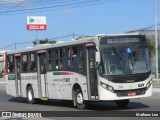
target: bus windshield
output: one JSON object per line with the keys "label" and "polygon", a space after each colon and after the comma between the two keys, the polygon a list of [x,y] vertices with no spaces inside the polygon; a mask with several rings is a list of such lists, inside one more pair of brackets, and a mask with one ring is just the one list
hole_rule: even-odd
{"label": "bus windshield", "polygon": [[[114,45],[113,44],[108,46],[103,44],[100,49],[101,53],[102,61],[101,59],[100,69],[100,73],[104,75],[118,75],[131,74],[146,73],[150,71],[149,57],[148,52],[148,47],[143,45],[143,46],[137,43],[128,44],[122,43],[124,44]],[[133,41],[133,38],[132,39]]]}

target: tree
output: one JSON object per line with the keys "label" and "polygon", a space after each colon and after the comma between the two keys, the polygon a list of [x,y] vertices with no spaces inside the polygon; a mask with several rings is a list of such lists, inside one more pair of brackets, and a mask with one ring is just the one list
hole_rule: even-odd
{"label": "tree", "polygon": [[149,49],[150,60],[152,61],[153,59],[153,54],[155,54],[155,40],[148,39]]}
{"label": "tree", "polygon": [[38,45],[39,44],[54,44],[58,41],[52,40],[49,41],[46,37],[45,39],[37,40],[39,41],[36,40],[32,42],[34,46]]}
{"label": "tree", "polygon": [[[152,63],[153,61],[153,57],[155,53],[155,40],[149,40],[149,49],[150,59]],[[160,47],[158,45],[158,71],[160,71]]]}

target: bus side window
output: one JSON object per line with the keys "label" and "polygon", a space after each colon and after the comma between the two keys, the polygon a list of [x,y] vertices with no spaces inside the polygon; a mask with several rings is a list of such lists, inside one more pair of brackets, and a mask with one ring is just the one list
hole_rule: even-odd
{"label": "bus side window", "polygon": [[71,70],[75,71],[81,74],[85,74],[86,73],[85,70],[86,67],[85,62],[86,64],[85,60],[86,56],[85,58],[86,53],[85,55],[85,49],[83,45],[78,45],[80,46],[75,46],[71,47],[70,52],[71,50],[71,58],[68,63],[71,65]]}
{"label": "bus side window", "polygon": [[68,48],[62,48],[62,52],[61,55],[62,53],[62,58],[59,59],[61,59],[60,62],[62,65],[63,66],[61,66],[63,70],[67,70],[68,68]]}
{"label": "bus side window", "polygon": [[58,60],[58,68],[60,71],[63,67],[62,62],[62,49],[59,49]]}
{"label": "bus side window", "polygon": [[27,72],[28,70],[28,54],[23,54],[22,57],[22,72]]}
{"label": "bus side window", "polygon": [[89,53],[89,60],[90,62],[89,67],[91,68],[95,68],[96,64],[95,66],[95,57],[96,49],[94,48],[90,48]]}
{"label": "bus side window", "polygon": [[69,48],[68,47],[67,52],[66,50],[68,57],[67,55],[68,59],[68,69],[72,68],[71,67],[71,49]]}
{"label": "bus side window", "polygon": [[28,71],[35,72],[37,71],[37,68],[36,57],[34,53],[30,53],[29,69],[31,69]]}
{"label": "bus side window", "polygon": [[78,65],[80,69],[85,69],[85,65],[86,67],[85,62],[85,52],[83,47],[79,47],[78,51],[79,57],[79,65]]}
{"label": "bus side window", "polygon": [[58,65],[57,60],[58,55],[58,51],[54,49],[52,50],[50,50],[49,53],[48,66],[48,70],[52,71],[55,70],[56,70],[56,66]]}
{"label": "bus side window", "polygon": [[78,67],[78,58],[77,51],[77,47],[72,47],[72,67],[73,69],[77,69]]}
{"label": "bus side window", "polygon": [[73,67],[72,65],[73,69],[75,69],[80,70],[81,68],[81,70],[84,69],[85,69],[85,54],[83,46],[79,46],[77,47],[73,47],[72,50],[72,61]]}
{"label": "bus side window", "polygon": [[8,64],[7,62],[8,66],[8,72],[11,73],[15,72],[14,69],[15,69],[14,66],[14,56],[12,55],[13,56],[8,56]]}
{"label": "bus side window", "polygon": [[7,72],[12,73],[14,72],[14,67],[13,63],[9,63],[9,68],[8,66],[9,70],[8,68],[9,71]]}

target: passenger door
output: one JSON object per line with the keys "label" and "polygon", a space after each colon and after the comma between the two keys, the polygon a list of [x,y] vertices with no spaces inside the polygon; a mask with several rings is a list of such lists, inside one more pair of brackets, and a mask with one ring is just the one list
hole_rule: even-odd
{"label": "passenger door", "polygon": [[21,58],[20,60],[20,54],[16,54],[18,55],[15,55],[15,79],[16,89],[16,93],[17,97],[20,97],[22,94],[21,81],[20,68],[20,62]]}
{"label": "passenger door", "polygon": [[39,95],[41,98],[46,97],[48,97],[48,87],[47,83],[48,85],[47,78],[47,59],[46,52],[47,54],[46,50],[40,50],[42,51],[37,51],[38,57],[37,61],[38,63],[38,74],[37,72],[38,76],[38,81]]}
{"label": "passenger door", "polygon": [[88,87],[90,91],[89,90],[90,95],[90,97],[89,95],[90,99],[98,99],[98,83],[97,74],[95,58],[96,49],[95,46],[90,46],[92,47],[87,47],[87,77],[89,80],[89,82]]}

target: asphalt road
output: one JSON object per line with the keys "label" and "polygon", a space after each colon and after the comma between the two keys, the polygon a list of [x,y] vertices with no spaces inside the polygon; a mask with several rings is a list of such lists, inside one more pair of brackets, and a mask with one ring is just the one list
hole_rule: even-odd
{"label": "asphalt road", "polygon": [[[34,104],[28,104],[25,98],[16,98],[12,96],[6,94],[5,86],[5,82],[4,84],[3,81],[0,80],[0,111],[80,111],[80,112],[84,110],[80,110],[72,106],[73,105],[69,102],[59,101],[48,100],[50,101],[44,101]],[[160,89],[154,89],[153,96],[148,98],[144,98],[131,100],[127,108],[123,109],[119,109],[114,102],[108,102],[94,103],[90,104],[89,108],[86,110],[84,111],[100,111],[104,112],[121,111],[126,111],[126,115],[127,113],[127,111],[160,111]],[[82,120],[99,119],[106,120],[106,119],[105,117],[96,118],[88,117],[51,117],[53,118],[44,118],[46,119],[66,120],[71,120],[75,119]],[[106,118],[112,120],[116,118],[116,119],[120,120],[123,119],[129,119],[127,118],[121,118],[117,117],[113,118],[114,116],[112,117],[110,117]],[[20,120],[22,119],[26,120],[28,118],[19,118]],[[9,119],[4,118],[0,118],[0,119],[9,120]],[[136,119],[142,119],[137,117],[136,117]],[[158,120],[160,118],[153,118]],[[35,119],[37,118],[33,118],[31,119]],[[146,118],[149,119],[151,118]]]}

